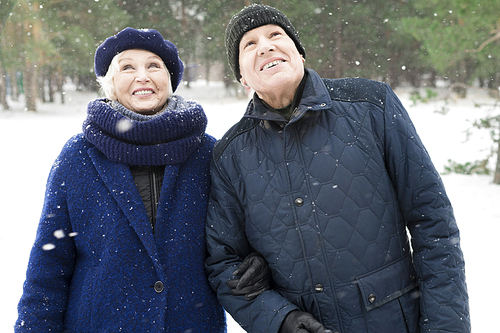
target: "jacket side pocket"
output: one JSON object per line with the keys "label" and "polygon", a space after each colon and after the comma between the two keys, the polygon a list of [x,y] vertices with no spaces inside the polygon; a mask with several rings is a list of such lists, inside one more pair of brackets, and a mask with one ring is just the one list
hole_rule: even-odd
{"label": "jacket side pocket", "polygon": [[359,277],[356,280],[362,296],[362,301],[366,311],[370,311],[387,303],[407,293],[417,287],[416,274],[412,263],[411,256],[407,255],[398,261],[382,268],[365,276]]}

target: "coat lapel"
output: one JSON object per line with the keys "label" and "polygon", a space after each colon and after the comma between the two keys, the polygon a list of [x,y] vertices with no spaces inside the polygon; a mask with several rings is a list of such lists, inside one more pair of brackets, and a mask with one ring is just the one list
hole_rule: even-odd
{"label": "coat lapel", "polygon": [[90,148],[88,152],[100,176],[111,193],[130,224],[144,245],[150,256],[154,259],[153,261],[157,262],[157,249],[154,240],[154,238],[145,207],[135,185],[134,180],[129,168],[126,164],[113,162],[109,161],[97,148]]}

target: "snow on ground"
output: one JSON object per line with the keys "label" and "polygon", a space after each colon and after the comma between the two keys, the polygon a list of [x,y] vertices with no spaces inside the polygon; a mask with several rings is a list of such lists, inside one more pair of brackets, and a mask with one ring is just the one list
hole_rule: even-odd
{"label": "snow on ground", "polygon": [[[65,96],[66,103],[39,104],[37,113],[24,111],[22,102],[10,102],[12,111],[0,111],[0,170],[1,178],[0,205],[0,266],[2,270],[0,277],[0,332],[13,332],[13,325],[17,316],[16,306],[21,294],[29,253],[34,239],[42,204],[47,177],[52,163],[67,140],[73,135],[81,131],[81,125],[86,115],[86,104],[95,94],[75,92],[69,84]],[[461,233],[470,299],[473,333],[487,332],[496,326],[496,304],[490,295],[494,290],[489,280],[496,279],[499,275],[496,241],[500,233],[500,185],[492,185],[492,176],[472,176],[452,174],[442,177],[455,210],[455,214]],[[413,103],[410,99],[409,88],[396,91],[407,109],[438,170],[442,172],[449,159],[462,163],[484,159],[491,147],[491,140],[488,133],[474,130],[470,141],[466,141],[465,131],[471,128],[472,121],[486,115],[495,101],[479,90],[472,90],[466,100],[449,99]],[[204,107],[209,120],[207,132],[218,138],[243,115],[247,100],[228,97],[223,85],[219,83],[209,85],[197,81],[191,88],[180,87],[177,93],[187,98],[198,100]],[[228,333],[239,333],[244,332],[232,319],[228,318]]]}

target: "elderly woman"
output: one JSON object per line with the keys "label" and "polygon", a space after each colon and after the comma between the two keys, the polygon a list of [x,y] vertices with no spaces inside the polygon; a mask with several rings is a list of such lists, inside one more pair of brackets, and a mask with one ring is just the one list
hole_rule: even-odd
{"label": "elderly woman", "polygon": [[[226,332],[224,311],[208,284],[204,270],[205,248],[204,228],[210,183],[209,164],[215,139],[205,133],[207,120],[201,105],[173,94],[182,79],[183,67],[175,45],[165,39],[156,31],[127,28],[100,44],[95,55],[95,72],[107,98],[92,100],[88,106],[88,116],[83,125],[83,132],[70,139],[53,165],[48,181],[42,215],[29,262],[23,294],[18,307],[19,316],[15,328],[16,332]],[[259,281],[245,288],[246,293],[255,295],[267,288],[260,269],[248,269],[246,280]]]}

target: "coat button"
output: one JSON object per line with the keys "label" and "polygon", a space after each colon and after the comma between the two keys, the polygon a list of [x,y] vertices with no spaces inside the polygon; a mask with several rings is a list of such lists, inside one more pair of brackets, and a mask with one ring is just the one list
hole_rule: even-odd
{"label": "coat button", "polygon": [[315,290],[318,294],[319,293],[324,291],[324,288],[322,284],[316,284],[315,286]]}
{"label": "coat button", "polygon": [[164,290],[164,286],[163,282],[159,281],[155,282],[154,286],[154,290],[158,293],[160,293]]}
{"label": "coat button", "polygon": [[295,201],[295,205],[298,207],[304,206],[303,205],[304,202],[302,198],[296,198]]}
{"label": "coat button", "polygon": [[374,303],[376,299],[376,296],[374,294],[370,294],[368,297],[368,301],[371,303]]}

